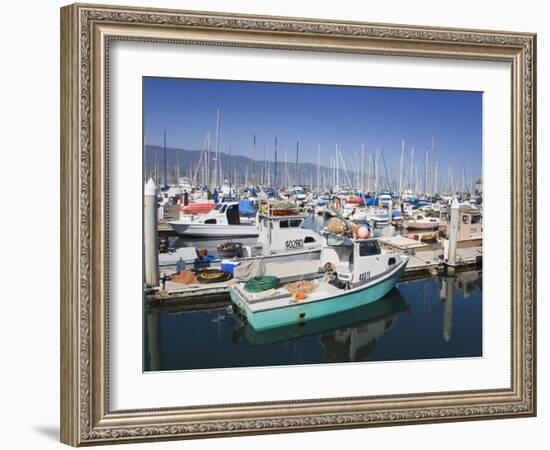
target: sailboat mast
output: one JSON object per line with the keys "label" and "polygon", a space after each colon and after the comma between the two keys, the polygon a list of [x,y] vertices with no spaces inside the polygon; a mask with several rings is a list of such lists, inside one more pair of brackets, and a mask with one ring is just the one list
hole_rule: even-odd
{"label": "sailboat mast", "polygon": [[338,150],[338,146],[336,143],[335,152],[335,158],[336,176],[336,185],[335,183],[336,190],[339,190],[339,165]]}
{"label": "sailboat mast", "polygon": [[255,186],[257,184],[256,171],[256,136],[254,133],[253,142],[253,165],[252,184]]}
{"label": "sailboat mast", "polygon": [[164,148],[163,155],[164,160],[163,165],[163,184],[166,186],[168,182],[167,177],[167,157],[166,138],[166,129],[164,129]]}
{"label": "sailboat mast", "polygon": [[296,154],[295,173],[295,185],[299,185],[299,177],[298,179],[299,173],[299,141],[297,141],[296,146]]}
{"label": "sailboat mast", "polygon": [[264,135],[264,175],[262,181],[262,183],[265,187],[266,185],[266,178],[267,172],[266,174],[267,160],[267,145],[266,143],[267,139],[267,135]]}
{"label": "sailboat mast", "polygon": [[233,173],[232,175],[233,168],[232,151],[232,147],[230,143],[229,146],[229,181],[229,193],[230,197],[232,197]]}
{"label": "sailboat mast", "polygon": [[274,187],[277,192],[277,137],[275,137],[275,141],[274,158]]}
{"label": "sailboat mast", "polygon": [[221,114],[220,109],[217,109],[216,130],[216,145],[215,143],[216,151],[216,162],[215,167],[214,184],[221,187],[221,164],[219,151],[220,137],[220,126]]}
{"label": "sailboat mast", "polygon": [[376,151],[375,173],[375,189],[376,193],[378,193],[380,189],[379,178],[379,172],[380,152],[380,146],[377,146]]}
{"label": "sailboat mast", "polygon": [[[432,136],[431,146],[432,160],[432,165],[434,168],[434,172],[435,170],[436,161],[435,156],[435,138],[436,137]],[[435,181],[434,183],[434,188],[432,194],[433,195],[435,196],[438,193],[436,188]],[[435,178],[435,173],[434,176]]]}
{"label": "sailboat mast", "polygon": [[320,144],[318,144],[317,153],[317,191],[321,190],[320,189]]}
{"label": "sailboat mast", "polygon": [[434,172],[434,185],[433,189],[434,195],[438,193],[437,181],[438,169],[438,163],[439,162],[435,161]]}
{"label": "sailboat mast", "polygon": [[288,164],[287,152],[287,148],[285,146],[285,173],[283,185],[284,185],[287,190],[288,188],[290,183],[289,183]]}
{"label": "sailboat mast", "polygon": [[402,138],[401,153],[400,161],[399,182],[399,195],[402,195],[403,189],[403,178],[404,160],[405,140],[406,139]]}
{"label": "sailboat mast", "polygon": [[428,164],[429,152],[427,148],[426,152],[425,165],[425,171],[424,190],[425,191],[424,193],[425,197],[428,197],[429,193],[428,192]]}
{"label": "sailboat mast", "polygon": [[413,176],[414,176],[413,172],[414,168],[414,147],[412,147],[411,150],[410,172],[409,176],[410,190],[414,190],[413,182],[414,180]]}

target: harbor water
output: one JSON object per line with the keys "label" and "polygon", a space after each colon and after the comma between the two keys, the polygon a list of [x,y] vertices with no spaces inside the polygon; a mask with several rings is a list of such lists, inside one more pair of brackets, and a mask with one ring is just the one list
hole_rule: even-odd
{"label": "harbor water", "polygon": [[352,362],[396,361],[439,358],[482,357],[482,275],[480,270],[460,272],[452,277],[441,276],[401,282],[384,298],[372,304],[343,313],[296,325],[257,332],[235,315],[229,302],[216,309],[184,312],[153,307],[144,307],[144,371],[180,370]]}

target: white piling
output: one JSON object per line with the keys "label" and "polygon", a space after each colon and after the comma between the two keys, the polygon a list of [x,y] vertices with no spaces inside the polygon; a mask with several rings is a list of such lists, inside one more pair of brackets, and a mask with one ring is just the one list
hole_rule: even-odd
{"label": "white piling", "polygon": [[456,258],[456,254],[457,244],[459,232],[459,220],[460,216],[459,209],[459,203],[456,197],[454,197],[451,204],[450,215],[449,231],[448,235],[449,243],[449,247],[447,265],[447,269],[448,273],[452,274],[455,272]]}
{"label": "white piling", "polygon": [[144,192],[144,242],[145,264],[145,283],[149,286],[157,286],[159,282],[158,246],[157,221],[157,188],[152,178],[150,178],[145,187]]}
{"label": "white piling", "polygon": [[389,205],[388,206],[389,224],[391,225],[393,222],[393,199],[390,199]]}

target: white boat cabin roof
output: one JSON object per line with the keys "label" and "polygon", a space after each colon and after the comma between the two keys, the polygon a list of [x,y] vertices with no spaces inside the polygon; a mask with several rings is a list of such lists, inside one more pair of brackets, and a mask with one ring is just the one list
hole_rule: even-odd
{"label": "white boat cabin roof", "polygon": [[275,215],[267,213],[260,213],[258,214],[259,218],[265,218],[271,220],[282,220],[303,219],[307,218],[307,215],[302,213],[283,215]]}

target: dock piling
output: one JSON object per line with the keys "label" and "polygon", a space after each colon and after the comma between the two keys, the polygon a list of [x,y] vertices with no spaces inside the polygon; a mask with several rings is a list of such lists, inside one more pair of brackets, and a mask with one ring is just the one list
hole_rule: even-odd
{"label": "dock piling", "polygon": [[458,237],[459,229],[459,203],[456,197],[454,197],[451,203],[450,214],[450,219],[448,241],[449,239],[448,246],[447,270],[449,274],[454,274],[455,270],[456,260],[456,254]]}
{"label": "dock piling", "polygon": [[145,283],[149,286],[157,286],[159,282],[158,244],[157,221],[157,208],[156,204],[157,188],[152,178],[150,178],[145,187],[144,192],[144,242],[145,264]]}

